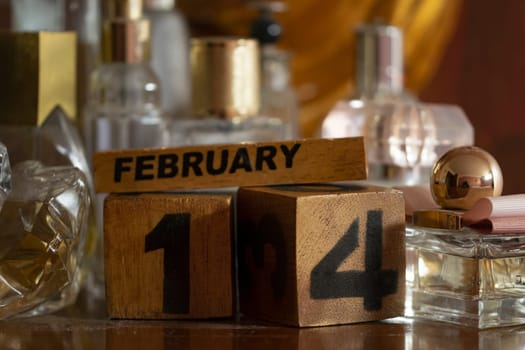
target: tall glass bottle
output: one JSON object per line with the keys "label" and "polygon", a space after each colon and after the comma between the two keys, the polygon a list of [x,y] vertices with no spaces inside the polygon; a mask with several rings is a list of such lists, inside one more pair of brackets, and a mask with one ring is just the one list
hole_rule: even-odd
{"label": "tall glass bottle", "polygon": [[89,153],[102,150],[153,147],[165,145],[166,140],[165,125],[160,106],[159,82],[148,64],[150,53],[150,21],[142,16],[142,0],[112,0],[107,2],[106,16],[102,25],[101,65],[93,73],[90,86],[90,94],[85,117],[85,139]]}
{"label": "tall glass bottle", "polygon": [[261,114],[266,115],[279,116],[284,122],[287,137],[292,138],[298,138],[300,133],[299,130],[298,115],[299,111],[297,96],[291,85],[290,62],[290,54],[286,51],[277,47],[282,34],[282,26],[274,17],[273,12],[281,12],[285,10],[285,4],[281,2],[254,1],[248,4],[257,8],[259,12],[257,17],[252,23],[250,30],[250,36],[258,40],[260,45],[261,69],[262,73],[261,80]]}
{"label": "tall glass bottle", "polygon": [[218,37],[192,38],[190,57],[192,81],[192,115],[188,118],[176,120],[172,125],[170,144],[176,145],[216,144],[233,143],[248,141],[267,141],[278,140],[286,138],[286,131],[283,120],[277,116],[260,115],[260,76],[259,53],[257,41],[250,39]]}
{"label": "tall glass bottle", "polygon": [[175,0],[145,0],[144,5],[144,9],[145,15],[151,20],[151,32],[152,44],[151,64],[152,68],[159,78],[162,87],[161,92],[161,103],[163,111],[170,116],[178,116],[187,114],[190,110],[191,93],[190,84],[189,51],[189,38],[188,29],[183,15],[175,9]]}

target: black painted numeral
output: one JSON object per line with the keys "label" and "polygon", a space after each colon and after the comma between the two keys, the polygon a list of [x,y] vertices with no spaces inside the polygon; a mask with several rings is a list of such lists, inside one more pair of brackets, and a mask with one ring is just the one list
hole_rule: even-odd
{"label": "black painted numeral", "polygon": [[160,249],[164,249],[163,293],[163,312],[171,314],[185,314],[189,313],[189,249],[190,227],[190,213],[165,214],[152,231],[147,234],[145,238],[145,252],[154,251]]}
{"label": "black painted numeral", "polygon": [[239,275],[240,289],[249,289],[251,284],[250,273],[247,269],[248,264],[245,254],[247,249],[252,249],[254,264],[256,268],[262,268],[269,263],[264,257],[264,247],[268,244],[275,250],[275,268],[272,272],[270,282],[272,287],[273,299],[277,301],[281,300],[285,293],[287,277],[287,257],[284,236],[279,220],[273,215],[268,214],[263,216],[256,226],[253,222],[248,222],[240,223],[239,231],[243,233],[239,235],[240,256]]}
{"label": "black painted numeral", "polygon": [[378,210],[368,211],[367,217],[365,257],[365,271],[345,271],[337,272],[338,268],[343,262],[358,246],[359,218],[355,219],[343,236],[330,251],[315,267],[311,273],[311,284],[310,291],[312,299],[327,299],[349,297],[364,297],[364,310],[371,311],[381,309],[382,299],[385,295],[396,293],[397,287],[398,270],[381,270],[382,258],[382,211]]}

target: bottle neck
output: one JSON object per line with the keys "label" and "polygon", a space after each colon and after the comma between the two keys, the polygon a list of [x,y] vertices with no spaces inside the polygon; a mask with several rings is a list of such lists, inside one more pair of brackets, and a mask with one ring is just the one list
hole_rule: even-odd
{"label": "bottle neck", "polygon": [[137,63],[148,62],[150,57],[150,24],[148,19],[141,18],[136,20],[120,19],[109,20],[104,22],[102,28],[102,34],[101,59],[103,63]]}
{"label": "bottle neck", "polygon": [[402,33],[396,28],[391,26],[377,25],[369,25],[358,28],[357,35],[356,65],[357,91],[358,95],[368,98],[373,98],[378,95],[397,95],[403,93],[403,54]]}
{"label": "bottle neck", "polygon": [[175,0],[145,0],[144,3],[144,10],[147,11],[173,11],[175,7]]}

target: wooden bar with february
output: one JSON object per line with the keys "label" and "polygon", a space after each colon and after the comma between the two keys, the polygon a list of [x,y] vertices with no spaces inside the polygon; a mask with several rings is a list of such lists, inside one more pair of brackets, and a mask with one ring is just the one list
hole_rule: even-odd
{"label": "wooden bar with february", "polygon": [[366,179],[366,164],[363,137],[334,139],[317,139],[290,141],[199,146],[172,148],[111,151],[98,153],[93,156],[95,187],[97,192],[135,192],[241,186],[251,186],[353,180]]}

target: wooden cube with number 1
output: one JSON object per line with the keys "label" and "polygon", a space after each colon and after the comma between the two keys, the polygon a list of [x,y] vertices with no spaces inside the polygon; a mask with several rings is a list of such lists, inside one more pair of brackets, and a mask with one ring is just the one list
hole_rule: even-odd
{"label": "wooden cube with number 1", "polygon": [[153,194],[111,195],[105,201],[104,216],[106,299],[109,316],[115,318],[174,318],[178,319],[224,317],[233,316],[232,244],[232,199],[230,195],[218,194],[190,193],[180,194],[160,193]]}
{"label": "wooden cube with number 1", "polygon": [[238,245],[240,297],[240,311],[248,316],[296,326],[312,326],[340,324],[384,319],[403,315],[404,308],[405,248],[404,201],[401,193],[395,190],[346,184],[320,184],[240,188],[238,196]]}

